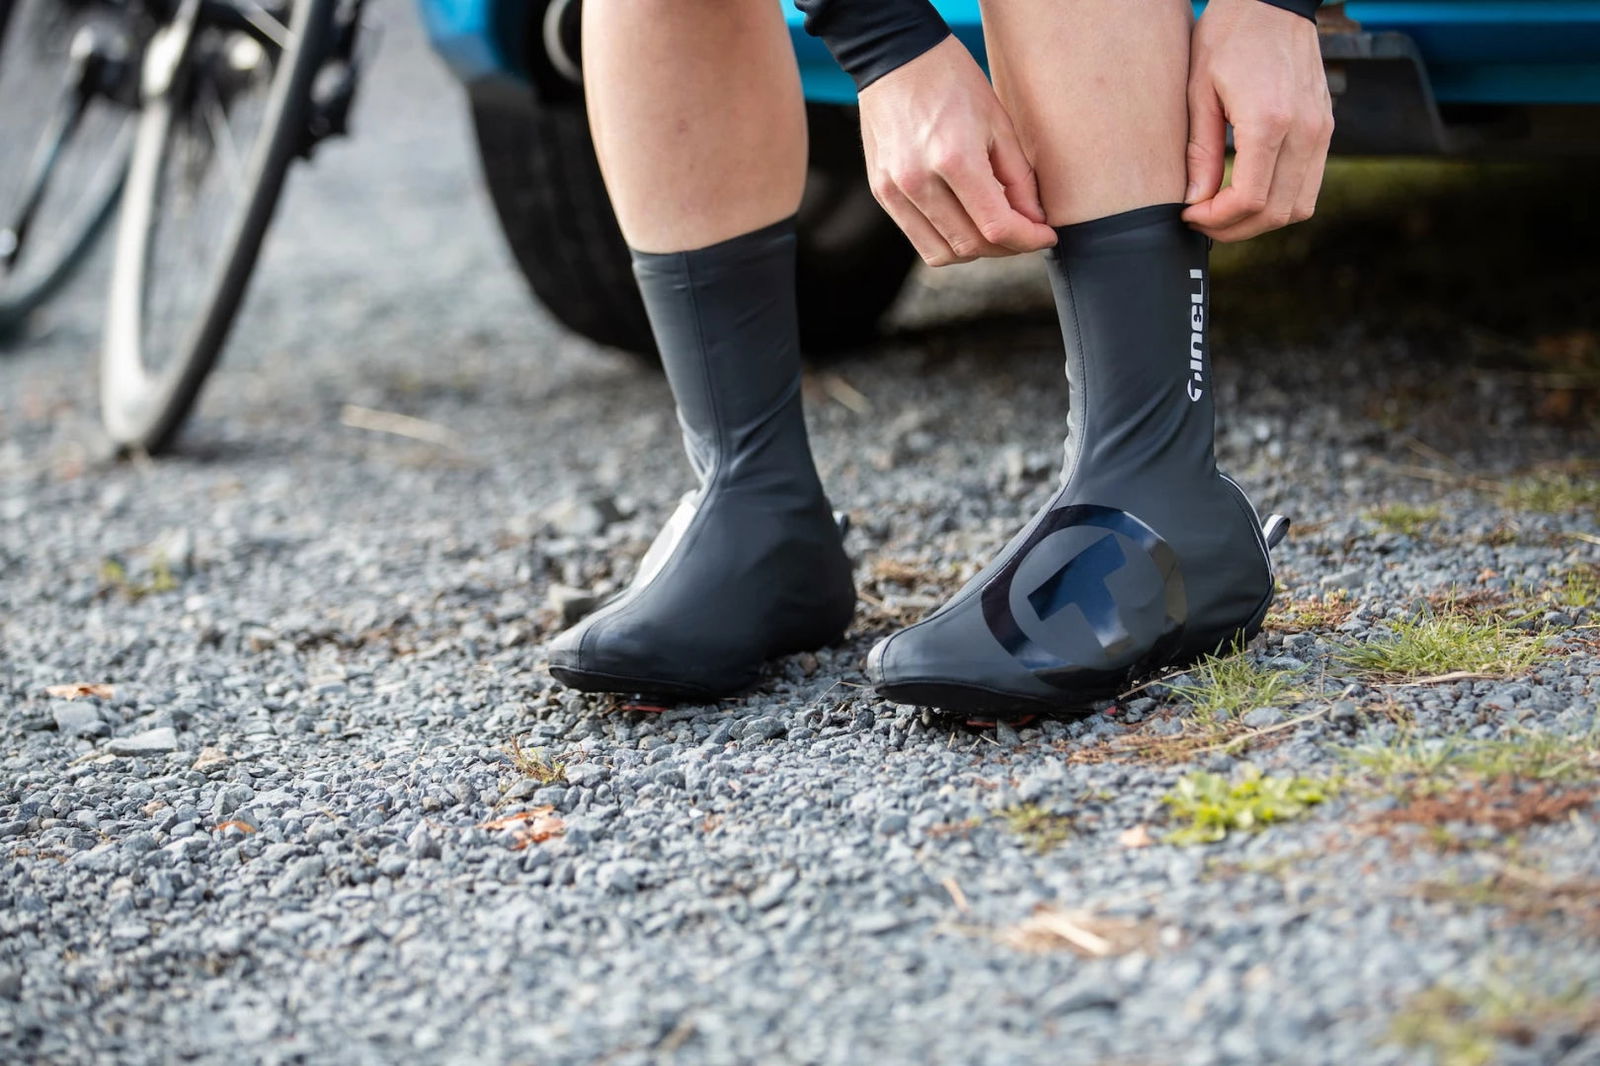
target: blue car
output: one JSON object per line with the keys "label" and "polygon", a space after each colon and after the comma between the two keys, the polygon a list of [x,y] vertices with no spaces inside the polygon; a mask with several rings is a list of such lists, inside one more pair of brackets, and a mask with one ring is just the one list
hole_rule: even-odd
{"label": "blue car", "polygon": [[[1600,0],[1351,0],[1322,8],[1318,18],[1337,124],[1333,150],[1342,154],[1467,156],[1592,153],[1600,148]],[[578,0],[419,0],[432,43],[467,89],[488,187],[511,247],[536,296],[566,325],[602,344],[648,354],[653,343],[589,139],[582,103]],[[799,288],[805,344],[812,352],[858,344],[870,337],[914,262],[914,252],[872,198],[866,182],[853,102],[854,86],[790,8],[788,16],[807,99],[811,139],[810,174],[800,213]],[[934,0],[945,20],[981,63],[984,53],[977,0]]]}

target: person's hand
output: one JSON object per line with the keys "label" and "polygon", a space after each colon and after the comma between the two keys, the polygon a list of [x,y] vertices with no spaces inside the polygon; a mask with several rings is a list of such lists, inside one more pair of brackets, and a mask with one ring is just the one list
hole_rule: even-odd
{"label": "person's hand", "polygon": [[[1238,241],[1311,217],[1320,191],[1333,124],[1331,105],[1315,24],[1299,15],[1256,0],[1211,0],[1194,29],[1188,90],[1190,132],[1187,150],[1188,185],[1184,221],[1218,241]],[[1235,159],[1231,185],[1222,189],[1227,123],[1234,126]]]}
{"label": "person's hand", "polygon": [[930,267],[1034,251],[1056,244],[1056,234],[1046,223],[1033,169],[1022,149],[1010,119],[976,62],[953,36],[922,55],[871,83],[860,95],[861,122],[868,172],[874,194]]}

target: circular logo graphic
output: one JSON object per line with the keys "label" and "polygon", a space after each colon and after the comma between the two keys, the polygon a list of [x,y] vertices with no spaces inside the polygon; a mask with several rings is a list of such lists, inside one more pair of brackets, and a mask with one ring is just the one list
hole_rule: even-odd
{"label": "circular logo graphic", "polygon": [[982,608],[988,627],[1002,647],[1038,679],[1055,687],[1072,688],[1099,677],[1125,674],[1142,661],[1166,658],[1181,639],[1187,615],[1187,599],[1175,552],[1153,529],[1129,513],[1111,508],[1082,504],[1063,506],[1048,512],[981,592]]}

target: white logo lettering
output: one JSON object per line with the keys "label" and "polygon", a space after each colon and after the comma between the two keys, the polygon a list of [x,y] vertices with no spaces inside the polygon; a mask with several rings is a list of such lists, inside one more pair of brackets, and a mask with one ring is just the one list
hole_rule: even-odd
{"label": "white logo lettering", "polygon": [[1190,315],[1189,370],[1193,380],[1186,381],[1186,391],[1191,402],[1197,402],[1203,394],[1204,374],[1204,319],[1205,299],[1203,270],[1191,269],[1189,273],[1191,280],[1196,282],[1196,289],[1190,296]]}

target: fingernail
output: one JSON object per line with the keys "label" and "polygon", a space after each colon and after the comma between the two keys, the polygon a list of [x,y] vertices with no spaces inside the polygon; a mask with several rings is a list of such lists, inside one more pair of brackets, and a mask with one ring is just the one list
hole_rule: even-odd
{"label": "fingernail", "polygon": [[1195,203],[1199,196],[1199,187],[1197,182],[1190,182],[1187,187],[1185,195],[1184,202],[1190,204]]}

